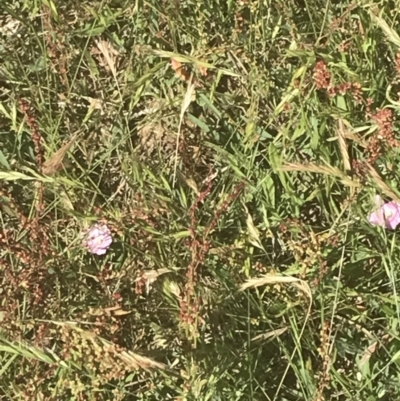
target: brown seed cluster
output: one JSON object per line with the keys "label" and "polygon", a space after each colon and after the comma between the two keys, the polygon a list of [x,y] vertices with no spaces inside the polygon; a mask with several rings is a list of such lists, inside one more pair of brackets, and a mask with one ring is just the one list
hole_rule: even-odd
{"label": "brown seed cluster", "polygon": [[344,95],[348,93],[352,96],[355,102],[360,103],[362,102],[361,87],[360,83],[347,82],[341,83],[337,85],[334,85],[331,73],[328,69],[326,64],[323,60],[319,60],[316,64],[314,68],[313,75],[313,79],[317,89],[326,91],[330,97],[334,97],[338,94]]}
{"label": "brown seed cluster", "polygon": [[[0,192],[1,202],[10,212],[6,214],[0,233],[1,263],[1,272],[0,276],[2,291],[0,298],[1,303],[4,307],[2,311],[4,318],[2,322],[3,331],[9,334],[13,340],[19,336],[24,337],[26,329],[20,329],[18,318],[21,312],[21,305],[23,304],[29,318],[47,318],[50,310],[49,306],[54,302],[53,283],[56,276],[49,276],[49,268],[57,268],[60,259],[54,251],[49,239],[52,228],[50,224],[42,219],[45,208],[44,196],[44,185],[41,181],[32,184],[31,189],[34,194],[33,202],[34,212],[31,216],[24,203],[25,199],[21,200],[15,193],[11,184],[2,183]],[[43,140],[35,113],[27,100],[21,99],[18,106],[24,117],[32,141],[38,173],[42,172],[44,157]],[[43,327],[30,329],[31,337],[36,344],[45,341],[45,331]]]}
{"label": "brown seed cluster", "polygon": [[203,202],[212,190],[212,181],[214,177],[210,170],[208,178],[206,180],[206,187],[197,197],[195,201],[192,205],[189,212],[190,218],[190,223],[189,230],[191,237],[186,245],[189,248],[191,256],[189,264],[186,271],[186,282],[184,291],[184,295],[181,299],[180,304],[180,318],[183,323],[188,325],[195,334],[197,330],[196,323],[200,321],[199,314],[201,303],[200,299],[196,293],[196,288],[199,278],[199,269],[204,263],[211,247],[209,236],[223,214],[227,211],[229,207],[240,194],[244,187],[244,183],[238,184],[232,192],[215,212],[211,222],[205,228],[201,236],[197,233],[197,227],[198,223],[196,213],[199,209],[199,204]]}
{"label": "brown seed cluster", "polygon": [[356,159],[351,160],[351,167],[355,175],[359,178],[361,182],[365,183],[368,175],[368,168],[366,162],[361,161]]}
{"label": "brown seed cluster", "polygon": [[26,99],[21,99],[19,103],[19,107],[25,117],[27,125],[29,127],[32,140],[34,146],[34,150],[36,159],[37,167],[40,173],[44,160],[44,156],[43,139],[40,133],[40,129],[35,116],[31,107],[29,103]]}
{"label": "brown seed cluster", "polygon": [[330,89],[331,83],[331,78],[332,80],[331,74],[328,70],[326,65],[324,61],[323,62],[322,60],[317,62],[314,68],[313,76],[314,82],[318,90],[319,89],[323,89],[328,90],[329,87]]}
{"label": "brown seed cluster", "polygon": [[398,77],[400,77],[400,53],[399,51],[396,55],[395,66],[396,72]]}
{"label": "brown seed cluster", "polygon": [[389,149],[399,147],[400,143],[395,137],[393,129],[393,113],[391,109],[379,109],[374,113],[370,114],[371,119],[375,122],[377,126],[377,130],[372,136],[369,140],[366,150],[368,157],[368,162],[371,164],[375,163],[378,158],[384,151]]}
{"label": "brown seed cluster", "polygon": [[[23,238],[17,237],[17,233],[14,229],[3,227],[0,233],[0,246],[6,256],[1,260],[2,268],[2,274],[0,275],[5,281],[3,285],[3,295],[11,299],[17,299],[25,293],[29,294],[33,305],[39,305],[43,300],[43,290],[41,285],[45,277],[45,268],[44,261],[55,256],[49,243],[46,229],[43,225],[35,223],[35,220],[29,220],[24,214],[18,205],[11,193],[4,189],[0,191],[0,196],[5,198],[4,202],[8,204],[15,213],[23,229],[27,230],[27,236]],[[36,243],[36,247],[31,245]]]}
{"label": "brown seed cluster", "polygon": [[51,64],[52,69],[60,78],[61,83],[65,86],[68,86],[68,80],[67,76],[68,68],[68,57],[66,53],[64,39],[65,36],[58,27],[54,26],[52,20],[52,13],[49,7],[42,4],[42,14],[41,12],[43,26],[45,31],[44,34],[47,51]]}
{"label": "brown seed cluster", "polygon": [[357,8],[357,4],[353,3],[349,5],[339,17],[333,17],[329,26],[332,33],[336,31],[339,31],[344,33],[349,31],[345,27],[346,18],[348,21],[350,12],[356,8]]}
{"label": "brown seed cluster", "polygon": [[331,365],[331,359],[329,353],[329,349],[330,325],[330,321],[325,321],[320,333],[320,342],[321,344],[318,350],[322,360],[322,364],[319,375],[318,380],[318,387],[314,401],[321,401],[325,400],[324,395],[324,390],[329,384],[330,377],[329,373]]}

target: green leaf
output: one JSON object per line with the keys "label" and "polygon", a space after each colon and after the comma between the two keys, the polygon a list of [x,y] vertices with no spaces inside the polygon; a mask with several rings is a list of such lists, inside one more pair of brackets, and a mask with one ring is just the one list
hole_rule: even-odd
{"label": "green leaf", "polygon": [[0,149],[0,164],[1,164],[8,169],[10,169],[10,166],[3,152]]}
{"label": "green leaf", "polygon": [[397,351],[393,356],[391,360],[391,362],[394,362],[400,359],[400,351]]}
{"label": "green leaf", "polygon": [[280,157],[278,153],[277,149],[273,143],[270,143],[269,148],[269,160],[270,164],[274,171],[274,172],[278,172],[282,166],[281,158]]}
{"label": "green leaf", "polygon": [[176,233],[172,235],[174,237],[172,238],[178,239],[190,237],[190,232],[187,230],[183,231],[181,231]]}
{"label": "green leaf", "polygon": [[36,180],[44,182],[51,182],[55,181],[52,178],[48,177],[43,177],[37,174],[34,175],[36,176],[29,176],[19,172],[11,171],[9,172],[0,172],[0,180],[7,181],[12,181],[23,180],[32,181]]}
{"label": "green leaf", "polygon": [[198,126],[200,129],[206,133],[207,133],[211,130],[210,129],[207,124],[202,121],[191,114],[189,113],[187,113],[187,115],[188,119]]}
{"label": "green leaf", "polygon": [[316,149],[319,147],[320,140],[319,125],[319,121],[313,116],[311,116],[310,119],[311,124],[312,128],[310,133],[311,135],[311,143],[310,141],[311,148],[315,150]]}
{"label": "green leaf", "polygon": [[[222,116],[221,112],[218,110],[208,97],[201,93],[198,98],[197,103],[202,106],[205,105],[211,110],[213,111],[218,118],[221,118]],[[204,104],[201,104],[202,103]]]}

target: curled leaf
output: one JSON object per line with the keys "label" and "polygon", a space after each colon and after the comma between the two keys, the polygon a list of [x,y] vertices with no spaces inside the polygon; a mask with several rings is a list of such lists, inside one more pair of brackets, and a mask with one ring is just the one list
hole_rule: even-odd
{"label": "curled leaf", "polygon": [[44,162],[42,168],[42,172],[44,175],[51,176],[56,172],[61,170],[63,166],[63,161],[65,156],[67,152],[71,147],[74,143],[77,137],[75,135],[72,139],[65,144],[58,150],[48,159]]}

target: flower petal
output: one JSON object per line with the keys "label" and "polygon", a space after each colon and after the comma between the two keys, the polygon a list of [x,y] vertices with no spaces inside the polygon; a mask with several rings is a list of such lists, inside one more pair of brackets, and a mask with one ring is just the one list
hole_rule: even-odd
{"label": "flower petal", "polygon": [[94,227],[95,228],[91,229],[88,235],[88,239],[93,239],[99,236],[100,234],[100,230],[98,228]]}
{"label": "flower petal", "polygon": [[109,247],[111,245],[112,241],[112,237],[111,236],[107,236],[109,237],[104,238],[102,242],[102,246],[105,247]]}
{"label": "flower petal", "polygon": [[386,204],[385,204],[383,209],[384,211],[386,223],[386,227],[394,230],[400,223],[400,209],[399,205],[395,202],[390,202]]}
{"label": "flower petal", "polygon": [[112,242],[112,237],[110,229],[105,225],[94,224],[89,231],[83,244],[90,253],[94,254],[101,255],[105,254]]}
{"label": "flower petal", "polygon": [[108,248],[100,248],[96,249],[96,250],[91,253],[93,253],[97,255],[102,255],[106,253],[107,249]]}
{"label": "flower petal", "polygon": [[384,203],[383,200],[380,195],[375,195],[374,198],[374,202],[377,208],[378,208],[382,207]]}
{"label": "flower petal", "polygon": [[376,226],[380,226],[384,227],[385,225],[385,221],[382,209],[380,209],[377,211],[372,213],[368,216],[368,220],[371,225]]}

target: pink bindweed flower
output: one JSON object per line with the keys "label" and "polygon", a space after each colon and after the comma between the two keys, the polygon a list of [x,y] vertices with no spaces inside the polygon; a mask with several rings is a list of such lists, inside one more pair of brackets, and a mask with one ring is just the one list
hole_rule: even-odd
{"label": "pink bindweed flower", "polygon": [[379,196],[375,197],[377,209],[368,216],[368,220],[371,225],[384,227],[390,229],[394,230],[400,223],[400,204],[394,201],[384,203],[381,198]]}
{"label": "pink bindweed flower", "polygon": [[106,253],[108,249],[112,242],[112,237],[110,229],[105,224],[99,225],[101,224],[94,224],[90,229],[85,239],[83,244],[91,254],[102,255]]}

